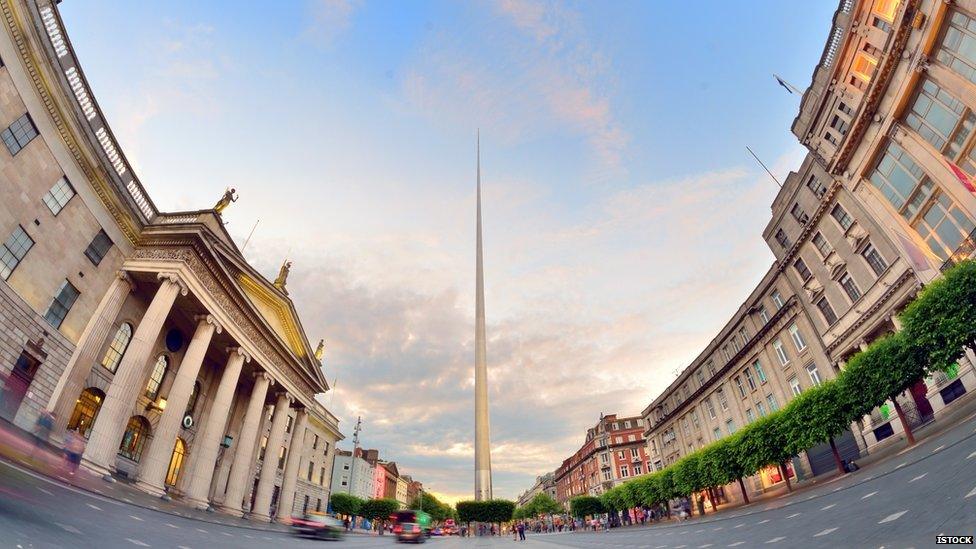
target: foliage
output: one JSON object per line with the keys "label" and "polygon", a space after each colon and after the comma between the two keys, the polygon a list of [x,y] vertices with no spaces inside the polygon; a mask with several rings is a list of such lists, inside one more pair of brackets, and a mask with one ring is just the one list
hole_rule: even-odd
{"label": "foliage", "polygon": [[791,455],[795,455],[811,447],[824,442],[847,429],[851,422],[845,404],[844,386],[833,380],[830,380],[817,387],[806,390],[788,404],[783,413],[780,423],[786,438],[786,452]]}
{"label": "foliage", "polygon": [[543,493],[539,493],[528,503],[524,506],[516,510],[516,514],[520,512],[520,516],[514,517],[521,519],[535,517],[543,515],[562,513],[564,510],[561,505],[547,494]]}
{"label": "foliage", "polygon": [[902,315],[904,334],[917,358],[934,370],[946,370],[952,367],[961,356],[963,347],[973,345],[976,340],[976,262],[966,261],[949,270],[941,279],[931,282],[906,309]]}
{"label": "foliage", "polygon": [[448,505],[439,501],[435,496],[427,492],[421,492],[419,496],[413,500],[409,506],[410,509],[421,510],[431,515],[431,518],[436,521],[441,521],[452,517],[453,509]]}
{"label": "foliage", "polygon": [[578,496],[570,499],[570,512],[574,517],[581,518],[588,516],[604,513],[605,509],[599,498],[592,496]]}
{"label": "foliage", "polygon": [[364,502],[360,509],[360,515],[374,521],[378,521],[382,524],[394,513],[399,509],[399,502],[391,498],[378,498],[368,500]]}
{"label": "foliage", "polygon": [[343,515],[355,516],[359,514],[362,507],[365,502],[361,498],[345,493],[333,493],[330,497],[330,502],[334,511],[338,514]]}
{"label": "foliage", "polygon": [[515,505],[514,501],[499,499],[481,501],[461,501],[456,504],[458,516],[458,520],[465,523],[470,522],[497,523],[506,522],[512,520],[515,510]]}

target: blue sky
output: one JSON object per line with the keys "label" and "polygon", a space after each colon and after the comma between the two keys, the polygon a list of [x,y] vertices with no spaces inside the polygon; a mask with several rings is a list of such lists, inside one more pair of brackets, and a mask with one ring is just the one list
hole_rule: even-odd
{"label": "blue sky", "polygon": [[353,0],[314,0],[274,3],[220,2],[129,3],[73,0],[61,3],[62,16],[93,90],[138,175],[164,211],[210,207],[226,186],[236,186],[242,198],[227,211],[228,229],[241,243],[257,220],[261,221],[245,254],[270,277],[286,255],[295,262],[290,285],[311,340],[327,338],[326,373],[339,387],[328,399],[349,432],[357,414],[364,415],[363,440],[448,499],[467,497],[472,489],[474,135],[481,128],[485,205],[487,304],[496,496],[513,497],[575,450],[600,413],[637,414],[713,336],[773,260],[760,237],[776,187],[744,152],[751,145],[781,177],[798,165],[803,153],[788,130],[799,102],[770,76],[774,71],[803,89],[820,55],[835,7],[831,2],[704,2],[689,11],[684,4],[641,2],[361,2]]}

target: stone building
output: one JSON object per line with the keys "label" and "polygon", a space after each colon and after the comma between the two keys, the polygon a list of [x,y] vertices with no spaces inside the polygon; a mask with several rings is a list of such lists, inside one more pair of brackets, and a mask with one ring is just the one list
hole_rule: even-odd
{"label": "stone building", "polygon": [[375,475],[375,462],[371,463],[364,456],[362,449],[357,448],[355,458],[352,451],[337,451],[333,467],[332,480],[332,491],[336,493],[347,493],[363,499],[372,499],[375,495],[374,479]]}
{"label": "stone building", "polygon": [[287,265],[273,283],[252,267],[225,229],[220,213],[234,197],[231,191],[210,210],[160,213],[144,190],[114,138],[86,82],[54,2],[47,0],[2,0],[4,28],[0,35],[0,137],[4,141],[0,161],[6,176],[0,191],[0,371],[3,375],[1,417],[24,429],[32,428],[41,409],[54,411],[58,434],[75,429],[88,439],[82,464],[95,472],[131,480],[148,493],[174,496],[203,509],[213,504],[228,513],[270,520],[327,499],[333,447],[341,437],[337,420],[315,398],[328,390],[318,350],[311,347],[287,288]]}
{"label": "stone building", "polygon": [[547,495],[554,500],[557,500],[557,491],[554,471],[537,477],[534,485],[529,489],[519,495],[516,501],[518,507],[523,507],[533,500],[538,494],[543,493]]}

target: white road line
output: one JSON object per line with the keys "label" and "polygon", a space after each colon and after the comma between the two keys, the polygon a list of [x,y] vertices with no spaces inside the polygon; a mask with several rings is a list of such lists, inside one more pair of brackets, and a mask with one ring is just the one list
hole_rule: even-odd
{"label": "white road line", "polygon": [[134,515],[129,515],[129,519],[130,518],[137,521],[144,521],[144,519]]}
{"label": "white road line", "polygon": [[205,534],[209,532],[208,531],[200,528],[196,528],[197,531]]}
{"label": "white road line", "polygon": [[695,531],[692,533],[696,533],[695,534],[704,532],[704,529],[700,529]]}
{"label": "white road line", "polygon": [[768,544],[777,543],[785,539],[786,538],[781,536],[769,540],[764,543]]}
{"label": "white road line", "polygon": [[220,532],[224,535],[229,537],[233,537],[233,534],[226,532]]}
{"label": "white road line", "polygon": [[945,445],[941,445],[932,450],[932,453],[935,453],[945,448]]}
{"label": "white road line", "polygon": [[38,490],[43,493],[53,496],[53,493],[43,488],[38,487]]}
{"label": "white road line", "polygon": [[964,499],[976,496],[976,488],[973,488],[964,498]]}
{"label": "white road line", "polygon": [[678,545],[673,549],[682,549],[688,546],[686,545]]}
{"label": "white road line", "polygon": [[78,529],[73,526],[60,523],[54,522],[55,525],[68,532],[75,534],[82,534],[82,532]]}
{"label": "white road line", "polygon": [[250,539],[254,539],[253,536],[246,534],[242,535],[246,538]]}
{"label": "white road line", "polygon": [[976,451],[974,451],[974,452],[968,455],[966,459],[971,459],[975,457],[976,457]]}
{"label": "white road line", "polygon": [[830,509],[836,506],[836,504],[830,504],[825,506],[820,509],[822,511]]}
{"label": "white road line", "polygon": [[915,477],[908,482],[911,483],[912,483],[925,477],[926,475],[927,477],[927,473],[928,472],[924,473]]}
{"label": "white road line", "polygon": [[909,511],[905,510],[889,515],[877,523],[882,524],[894,521],[898,519]]}
{"label": "white road line", "polygon": [[723,530],[724,528],[723,526],[719,526],[712,529],[715,531]]}
{"label": "white road line", "polygon": [[728,545],[728,547],[735,547],[741,545],[742,545],[746,542],[739,541],[741,542],[736,542]]}
{"label": "white road line", "polygon": [[875,491],[874,491],[867,494],[861,498],[862,500],[867,499],[877,494],[879,492]]}
{"label": "white road line", "polygon": [[832,528],[826,529],[814,535],[814,537],[818,537],[827,535],[839,529],[836,527]]}
{"label": "white road line", "polygon": [[170,523],[168,523],[164,524],[168,527],[175,529],[179,529],[180,527]]}
{"label": "white road line", "polygon": [[181,545],[182,546],[178,546],[178,549],[191,549],[190,547]]}
{"label": "white road line", "polygon": [[907,462],[904,462],[899,464],[894,468],[897,469],[898,469],[907,465]]}
{"label": "white road line", "polygon": [[764,524],[771,521],[769,520],[771,519],[765,519],[761,521],[756,524]]}
{"label": "white road line", "polygon": [[135,545],[142,547],[149,547],[151,546],[139,540],[137,540],[129,538],[125,538],[126,540]]}
{"label": "white road line", "polygon": [[786,517],[787,519],[792,518],[794,518],[802,514],[800,513],[795,513]]}
{"label": "white road line", "polygon": [[841,490],[844,488],[840,486],[833,489],[832,492],[836,492]]}
{"label": "white road line", "polygon": [[91,508],[98,511],[102,511],[102,509],[94,504],[88,503],[86,505]]}
{"label": "white road line", "polygon": [[700,544],[699,549],[704,549],[708,547],[710,547],[714,544],[708,543],[702,545],[701,546]]}
{"label": "white road line", "polygon": [[736,529],[745,526],[745,523],[740,523],[733,527],[733,529]]}

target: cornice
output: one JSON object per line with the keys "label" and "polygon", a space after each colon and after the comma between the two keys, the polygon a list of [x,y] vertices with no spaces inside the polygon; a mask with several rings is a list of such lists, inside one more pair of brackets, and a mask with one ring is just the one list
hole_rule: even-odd
{"label": "cornice", "polygon": [[792,263],[792,259],[798,254],[800,249],[817,226],[838,193],[843,186],[839,180],[832,178],[827,191],[821,199],[818,208],[813,213],[807,223],[803,225],[799,236],[784,256],[775,263],[777,273],[781,273]]}

